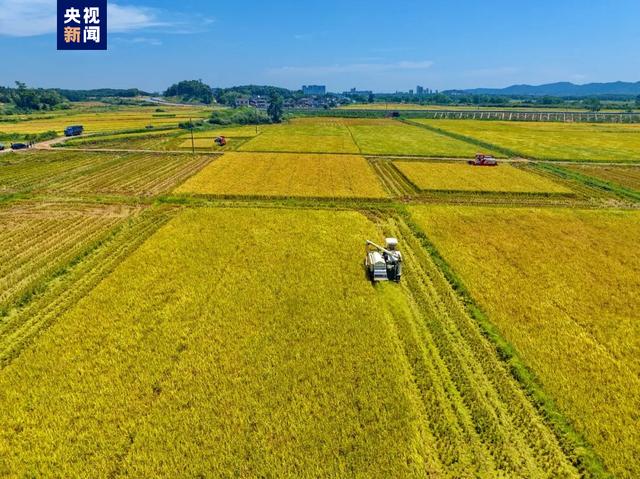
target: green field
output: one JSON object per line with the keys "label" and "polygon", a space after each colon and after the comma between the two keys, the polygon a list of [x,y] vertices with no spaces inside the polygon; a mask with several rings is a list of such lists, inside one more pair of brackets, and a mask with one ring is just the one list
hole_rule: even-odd
{"label": "green field", "polygon": [[637,417],[640,365],[640,324],[635,319],[640,308],[640,262],[636,247],[640,242],[640,213],[625,211],[593,211],[513,208],[415,207],[411,212],[444,257],[453,267],[504,337],[514,345],[561,407],[574,421],[612,470],[621,477],[634,477],[640,473],[636,458],[640,453],[640,433]]}
{"label": "green field", "polygon": [[504,163],[496,167],[487,168],[470,166],[464,163],[412,161],[395,161],[394,165],[413,183],[421,190],[450,191],[498,192],[513,193],[571,193],[569,189],[545,178]]}
{"label": "green field", "polygon": [[285,124],[262,127],[259,135],[241,147],[239,151],[256,152],[292,152],[325,153],[360,153],[343,121],[339,119],[321,119],[311,118],[309,119],[297,119]]}
{"label": "green field", "polygon": [[544,160],[577,160],[598,162],[613,161],[619,162],[640,161],[640,125],[600,124],[582,124],[486,121],[462,120],[413,120],[419,123],[511,150],[515,154],[523,157]]}

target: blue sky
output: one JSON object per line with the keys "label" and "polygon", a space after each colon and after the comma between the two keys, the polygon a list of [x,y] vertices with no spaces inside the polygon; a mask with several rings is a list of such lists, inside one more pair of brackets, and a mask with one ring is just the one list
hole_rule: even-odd
{"label": "blue sky", "polygon": [[0,85],[8,85],[19,79],[33,86],[78,88],[133,87],[158,91],[181,79],[201,79],[216,87],[253,83],[297,88],[308,83],[326,84],[333,92],[355,87],[380,91],[409,90],[418,84],[434,89],[508,86],[515,83],[537,84],[558,81],[591,82],[640,79],[640,0],[457,0],[385,1],[371,0],[296,2],[289,1],[157,0],[120,0],[109,3],[109,50],[105,52],[57,52],[55,36],[55,0],[0,0]]}

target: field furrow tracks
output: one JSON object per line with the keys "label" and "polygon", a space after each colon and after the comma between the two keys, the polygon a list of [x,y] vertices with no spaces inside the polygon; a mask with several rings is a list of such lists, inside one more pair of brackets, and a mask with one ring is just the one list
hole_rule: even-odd
{"label": "field furrow tracks", "polygon": [[413,315],[395,317],[416,385],[421,393],[431,431],[437,441],[440,461],[450,469],[453,477],[460,477],[470,473],[478,477],[516,476],[521,477],[578,477],[579,473],[560,441],[511,374],[507,366],[498,356],[495,348],[483,334],[443,275],[408,227],[400,220],[388,232],[397,235],[405,246],[406,263],[412,267],[406,272],[403,286],[411,300]]}
{"label": "field furrow tracks", "polygon": [[55,280],[49,285],[45,292],[35,298],[22,308],[12,311],[2,324],[0,330],[0,369],[4,368],[43,331],[56,321],[62,313],[74,305],[85,296],[124,259],[173,216],[173,207],[160,207],[148,210],[135,217],[128,220],[101,243],[75,264],[69,266],[66,273]]}

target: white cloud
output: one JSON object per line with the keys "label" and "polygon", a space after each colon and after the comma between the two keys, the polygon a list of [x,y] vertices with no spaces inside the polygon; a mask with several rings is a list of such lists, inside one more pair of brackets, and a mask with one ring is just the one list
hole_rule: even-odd
{"label": "white cloud", "polygon": [[[56,0],[0,0],[0,35],[20,37],[36,36],[56,33]],[[172,33],[189,33],[193,31],[188,24],[164,21],[162,17],[166,14],[157,9],[127,5],[122,5],[110,2],[108,6],[108,28],[110,32],[117,33],[130,32],[148,29],[157,29],[164,28],[168,30],[178,29]],[[210,24],[214,20],[206,19],[205,24]]]}
{"label": "white cloud", "polygon": [[299,75],[318,76],[352,73],[374,73],[413,70],[424,70],[433,67],[433,61],[401,61],[391,63],[361,63],[339,64],[324,66],[285,66],[268,70],[269,75]]}

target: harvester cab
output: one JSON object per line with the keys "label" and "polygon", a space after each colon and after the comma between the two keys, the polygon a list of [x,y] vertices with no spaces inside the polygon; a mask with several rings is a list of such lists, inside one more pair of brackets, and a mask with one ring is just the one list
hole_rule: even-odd
{"label": "harvester cab", "polygon": [[402,274],[402,264],[403,260],[401,252],[397,250],[398,240],[394,238],[386,238],[386,247],[382,247],[368,240],[366,241],[365,250],[365,267],[371,282],[390,281],[400,282]]}

